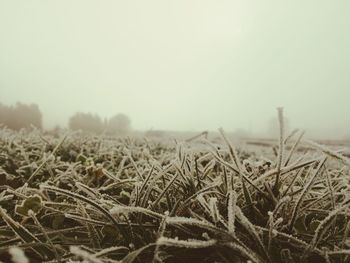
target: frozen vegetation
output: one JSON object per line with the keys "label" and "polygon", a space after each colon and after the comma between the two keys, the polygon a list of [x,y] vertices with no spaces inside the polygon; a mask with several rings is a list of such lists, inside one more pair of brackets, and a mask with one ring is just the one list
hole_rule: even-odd
{"label": "frozen vegetation", "polygon": [[[279,141],[266,151],[252,151],[234,147],[221,128],[221,141],[215,144],[201,136],[185,141],[125,138],[120,138],[73,133],[53,135],[45,135],[38,131],[26,132],[15,132],[5,129],[0,130],[0,261],[5,262],[114,262],[320,262],[350,262],[350,214],[349,159],[339,151],[303,139],[303,132],[293,132],[292,136],[285,135],[281,121]],[[282,110],[279,116],[282,121]]]}

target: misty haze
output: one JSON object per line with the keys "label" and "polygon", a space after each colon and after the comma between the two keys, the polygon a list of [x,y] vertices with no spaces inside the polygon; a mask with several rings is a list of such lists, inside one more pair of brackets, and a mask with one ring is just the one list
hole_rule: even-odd
{"label": "misty haze", "polygon": [[132,1],[108,0],[12,1],[0,0],[0,262],[88,262],[92,263],[127,262],[143,263],[228,262],[350,262],[350,187],[350,2],[345,0],[334,1],[318,0],[301,1],[185,0],[170,1],[166,0]]}

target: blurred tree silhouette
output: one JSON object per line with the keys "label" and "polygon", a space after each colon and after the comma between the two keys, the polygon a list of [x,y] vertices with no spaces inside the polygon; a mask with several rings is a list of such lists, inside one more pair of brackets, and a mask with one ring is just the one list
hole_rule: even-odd
{"label": "blurred tree silhouette", "polygon": [[29,105],[17,102],[15,107],[11,106],[7,106],[0,103],[0,122],[7,126],[9,128],[14,130],[18,130],[22,128],[29,128],[33,125],[42,130],[42,115],[39,108],[37,104],[31,104]]}
{"label": "blurred tree silhouette", "polygon": [[20,103],[17,103],[15,108],[14,109],[13,114],[13,118],[11,123],[13,124],[13,129],[29,128],[31,124],[32,125],[36,126],[37,128],[42,129],[42,116],[40,111],[38,105],[34,104],[28,105]]}
{"label": "blurred tree silhouette", "polygon": [[10,118],[11,112],[11,108],[7,106],[0,103],[0,123],[4,124],[4,125],[8,126],[8,123]]}
{"label": "blurred tree silhouette", "polygon": [[103,123],[101,119],[97,114],[85,113],[78,112],[69,119],[69,128],[72,130],[80,130],[97,133],[101,133],[104,129],[104,127]]}
{"label": "blurred tree silhouette", "polygon": [[130,119],[127,115],[120,113],[110,118],[107,123],[107,132],[111,134],[127,134],[131,129],[131,123]]}

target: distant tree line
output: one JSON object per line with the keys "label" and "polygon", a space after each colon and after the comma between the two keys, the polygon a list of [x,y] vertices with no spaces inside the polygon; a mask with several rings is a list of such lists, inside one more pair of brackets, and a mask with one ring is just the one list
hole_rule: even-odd
{"label": "distant tree line", "polygon": [[78,112],[69,119],[69,128],[72,130],[81,130],[89,132],[98,133],[105,132],[109,134],[117,134],[124,135],[131,131],[131,122],[128,116],[122,113],[115,115],[109,119],[102,120],[97,114],[85,113]]}
{"label": "distant tree line", "polygon": [[42,130],[42,115],[39,108],[37,104],[32,104],[28,105],[23,103],[17,102],[15,106],[10,106],[4,105],[0,103],[0,124],[2,124],[13,130],[19,130],[23,128],[30,128],[32,125]]}
{"label": "distant tree line", "polygon": [[[68,125],[70,130],[80,130],[88,132],[99,133],[105,132],[109,134],[117,134],[124,135],[131,131],[131,123],[130,118],[126,115],[121,113],[113,116],[112,118],[102,120],[97,114],[85,113],[79,112],[70,117]],[[25,104],[18,101],[15,106],[8,106],[0,103],[0,125],[5,126],[10,129],[15,130],[19,130],[23,128],[30,128],[34,126],[41,129],[43,128],[42,121],[42,114],[37,104]]]}

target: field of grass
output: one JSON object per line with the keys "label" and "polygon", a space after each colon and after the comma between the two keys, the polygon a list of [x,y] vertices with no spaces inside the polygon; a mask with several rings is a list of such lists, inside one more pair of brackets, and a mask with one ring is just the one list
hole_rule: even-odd
{"label": "field of grass", "polygon": [[139,263],[154,262],[330,262],[350,262],[350,186],[349,159],[339,151],[303,139],[302,132],[296,132],[288,136],[283,136],[283,129],[277,144],[263,152],[235,148],[221,129],[222,140],[219,145],[203,138],[185,142],[111,137],[78,134],[44,135],[38,131],[28,132],[13,132],[2,128],[0,132],[0,262],[88,262],[92,263],[111,262]]}

